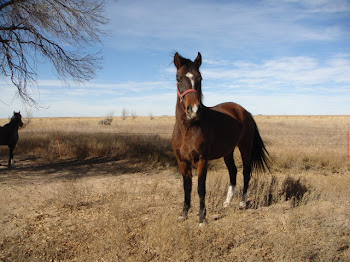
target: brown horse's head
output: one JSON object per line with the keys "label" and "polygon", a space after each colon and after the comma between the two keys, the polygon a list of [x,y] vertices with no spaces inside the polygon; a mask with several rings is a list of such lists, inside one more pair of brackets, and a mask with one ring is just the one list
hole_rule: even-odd
{"label": "brown horse's head", "polygon": [[174,56],[174,63],[177,69],[176,77],[177,81],[177,90],[178,96],[184,112],[189,120],[196,120],[199,118],[200,112],[202,105],[201,101],[202,97],[201,88],[201,83],[202,79],[201,74],[199,70],[202,62],[202,58],[199,52],[197,58],[192,62],[191,60],[181,57],[177,52]]}

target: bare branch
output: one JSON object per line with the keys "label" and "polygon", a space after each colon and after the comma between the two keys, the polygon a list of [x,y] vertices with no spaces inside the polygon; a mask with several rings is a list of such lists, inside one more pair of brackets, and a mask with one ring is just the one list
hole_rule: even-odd
{"label": "bare branch", "polygon": [[9,78],[16,87],[20,96],[27,102],[35,102],[28,93],[27,87],[37,86],[36,62],[40,59],[44,58],[52,64],[61,80],[67,80],[71,79],[78,82],[86,81],[93,78],[101,60],[99,53],[91,54],[82,51],[88,45],[94,45],[100,42],[100,37],[105,33],[99,28],[107,23],[107,19],[103,16],[104,0],[34,0],[30,1],[24,0],[0,1],[0,74],[6,78]]}
{"label": "bare branch", "polygon": [[12,0],[10,1],[9,1],[2,3],[1,1],[0,6],[0,11],[10,5],[11,5],[16,1]]}

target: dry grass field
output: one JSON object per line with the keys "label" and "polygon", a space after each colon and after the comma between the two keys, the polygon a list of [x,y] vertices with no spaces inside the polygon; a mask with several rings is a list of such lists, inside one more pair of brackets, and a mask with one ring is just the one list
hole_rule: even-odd
{"label": "dry grass field", "polygon": [[[0,261],[350,261],[350,174],[347,162],[347,132],[350,128],[350,116],[255,116],[256,121],[273,163],[271,173],[254,174],[248,195],[249,207],[241,211],[238,207],[243,178],[238,152],[236,158],[239,173],[237,179],[238,185],[232,205],[225,210],[222,205],[225,200],[229,179],[222,160],[213,161],[210,165],[207,182],[207,208],[209,224],[203,228],[198,228],[198,197],[196,193],[196,180],[194,176],[193,203],[188,220],[184,222],[177,221],[183,202],[182,179],[177,169],[170,143],[174,117],[142,117],[122,119],[115,116],[111,126],[99,125],[100,118],[72,118],[34,119],[19,132],[20,140],[15,150],[16,167],[10,169],[6,168],[8,149],[2,145],[0,149],[0,213]],[[9,121],[1,119],[0,126]]]}

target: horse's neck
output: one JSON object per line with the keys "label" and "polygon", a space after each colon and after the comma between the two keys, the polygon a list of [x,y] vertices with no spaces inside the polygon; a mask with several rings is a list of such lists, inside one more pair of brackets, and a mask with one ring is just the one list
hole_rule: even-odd
{"label": "horse's neck", "polygon": [[18,131],[19,126],[16,122],[16,121],[11,120],[8,124],[4,125],[6,126],[13,129],[17,129]]}
{"label": "horse's neck", "polygon": [[198,121],[194,123],[188,120],[183,108],[182,104],[178,101],[176,107],[176,121],[179,125],[183,132],[186,132],[193,128],[199,128],[201,127],[202,117],[204,117],[205,113],[203,111],[202,113],[199,120]]}
{"label": "horse's neck", "polygon": [[186,118],[186,114],[185,113],[182,105],[178,99],[176,106],[176,113],[175,111],[176,117],[176,121],[180,123],[181,124],[186,125],[187,121],[188,122]]}

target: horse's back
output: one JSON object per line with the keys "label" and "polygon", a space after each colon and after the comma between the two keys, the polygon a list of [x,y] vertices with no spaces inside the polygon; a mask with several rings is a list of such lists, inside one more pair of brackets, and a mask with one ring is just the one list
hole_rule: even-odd
{"label": "horse's back", "polygon": [[243,126],[252,120],[252,117],[250,113],[244,108],[240,105],[236,103],[232,102],[225,102],[227,103],[222,103],[215,106],[210,109],[212,109],[226,114],[234,118],[235,119]]}
{"label": "horse's back", "polygon": [[227,103],[222,103],[217,105],[214,107],[212,107],[212,109],[226,114],[237,120],[239,124],[240,124],[242,128],[240,138],[240,142],[246,143],[253,140],[251,139],[254,135],[254,134],[256,126],[255,122],[251,114],[245,108],[238,104],[233,102],[225,102]]}

